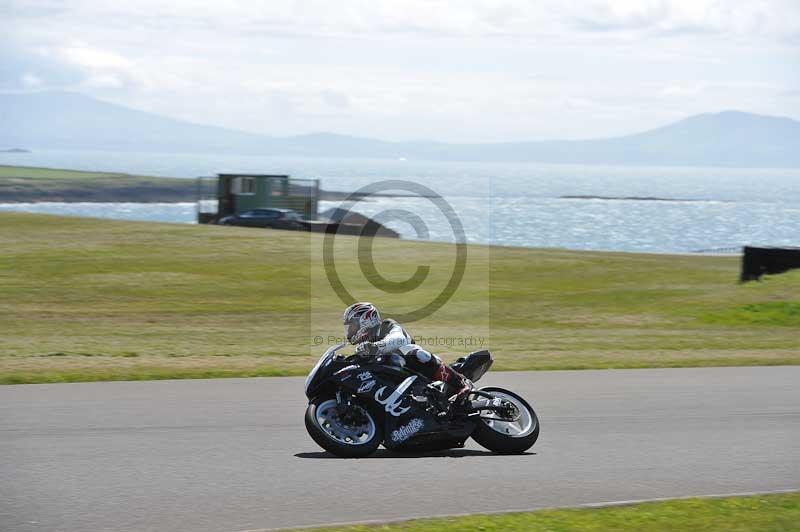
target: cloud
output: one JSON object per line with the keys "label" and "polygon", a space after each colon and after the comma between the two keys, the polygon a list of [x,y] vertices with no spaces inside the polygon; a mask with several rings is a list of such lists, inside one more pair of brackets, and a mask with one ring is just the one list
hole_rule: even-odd
{"label": "cloud", "polygon": [[87,88],[108,89],[120,89],[126,87],[126,81],[121,76],[110,73],[98,74],[91,75],[84,81],[82,85]]}
{"label": "cloud", "polygon": [[145,70],[138,67],[135,62],[112,50],[89,46],[83,43],[74,43],[69,45],[50,50],[45,48],[44,53],[58,57],[65,63],[71,65],[82,72],[83,78],[79,83],[80,87],[91,89],[116,90],[125,89],[129,90],[139,87],[145,87],[149,85],[149,80]]}
{"label": "cloud", "polygon": [[83,45],[70,45],[59,47],[42,46],[31,50],[22,50],[0,46],[4,56],[0,89],[45,89],[74,90],[83,88],[94,89],[121,89],[144,85],[145,78],[135,64],[116,53]]}
{"label": "cloud", "polygon": [[339,109],[346,109],[350,107],[350,101],[347,95],[341,92],[329,89],[322,91],[321,96],[324,102],[331,107]]}
{"label": "cloud", "polygon": [[655,34],[703,32],[742,35],[758,34],[770,38],[789,38],[800,34],[800,2],[793,0],[542,0],[535,2],[524,0],[463,0],[453,1],[407,0],[400,2],[345,0],[333,3],[321,0],[299,0],[295,2],[248,2],[237,6],[237,15],[231,23],[256,31],[303,35],[423,35],[439,37],[474,37],[497,36],[536,37],[552,35],[572,30],[574,37],[582,33],[643,31]]}
{"label": "cloud", "polygon": [[597,1],[591,0],[572,4],[566,19],[579,30],[604,32],[655,28],[664,23],[670,17],[670,6],[665,2],[644,0],[633,3]]}
{"label": "cloud", "polygon": [[20,80],[25,87],[33,88],[37,88],[42,86],[43,81],[39,77],[34,74],[29,72],[25,72],[21,77]]}
{"label": "cloud", "polygon": [[57,53],[67,61],[82,67],[93,69],[127,69],[131,67],[132,63],[128,60],[120,55],[112,51],[94,48],[84,45],[78,45],[76,46],[67,46],[57,50]]}
{"label": "cloud", "polygon": [[665,98],[694,98],[706,94],[716,97],[722,94],[746,93],[751,94],[759,94],[763,96],[770,97],[786,95],[787,88],[782,85],[758,81],[733,81],[717,82],[700,81],[694,82],[672,83],[659,90],[656,95]]}
{"label": "cloud", "polygon": [[662,97],[680,97],[695,96],[706,90],[710,85],[706,82],[699,82],[685,85],[677,84],[671,84],[658,91],[658,95]]}
{"label": "cloud", "polygon": [[672,0],[637,0],[633,1],[583,0],[571,3],[567,19],[579,30],[598,32],[615,32],[638,31],[654,36],[700,34],[705,33],[738,36],[757,35],[767,39],[788,42],[800,35],[800,2],[793,0]]}
{"label": "cloud", "polygon": [[69,8],[65,2],[57,0],[5,0],[0,5],[0,15],[9,20],[13,18],[21,19],[57,16],[69,11]]}
{"label": "cloud", "polygon": [[721,99],[727,107],[781,114],[800,113],[791,94],[744,86],[762,81],[776,87],[798,87],[800,40],[800,2],[792,0],[410,0],[399,2],[372,0],[295,0],[234,0],[224,3],[208,0],[105,2],[94,0],[72,2],[4,0],[0,7],[6,30],[0,38],[0,90],[27,91],[53,89],[74,90],[169,116],[272,134],[285,134],[324,130],[396,138],[432,137],[466,140],[498,140],[555,136],[582,137],[631,132],[716,106]]}
{"label": "cloud", "polygon": [[0,90],[14,90],[59,88],[78,85],[85,76],[80,69],[63,61],[64,60],[37,48],[28,48],[20,46],[8,39],[0,39],[0,84]]}
{"label": "cloud", "polygon": [[65,18],[95,22],[99,21],[116,29],[130,29],[132,20],[137,28],[145,30],[167,29],[247,33],[265,36],[293,35],[314,36],[382,35],[387,37],[411,34],[445,37],[473,37],[502,35],[524,37],[550,35],[566,30],[593,32],[605,32],[637,30],[679,31],[686,28],[736,34],[759,33],[764,35],[787,36],[800,34],[800,3],[794,0],[602,0],[426,0],[383,1],[377,0],[341,0],[334,2],[323,0],[233,0],[223,3],[210,1],[176,0],[166,3],[159,0],[140,0],[136,2],[107,2],[99,0],[85,0],[76,4],[8,0],[2,11],[10,18]]}

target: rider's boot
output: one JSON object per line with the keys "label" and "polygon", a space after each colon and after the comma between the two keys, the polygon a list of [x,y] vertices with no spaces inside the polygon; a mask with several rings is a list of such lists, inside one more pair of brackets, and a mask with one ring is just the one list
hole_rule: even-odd
{"label": "rider's boot", "polygon": [[434,380],[441,380],[450,386],[455,392],[449,399],[452,404],[459,404],[465,399],[473,387],[472,382],[464,376],[441,362],[434,374]]}

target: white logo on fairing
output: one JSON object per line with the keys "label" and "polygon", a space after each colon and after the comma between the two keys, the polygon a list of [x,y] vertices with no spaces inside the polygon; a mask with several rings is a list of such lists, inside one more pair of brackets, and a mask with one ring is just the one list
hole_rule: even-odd
{"label": "white logo on fairing", "polygon": [[391,439],[395,442],[402,442],[421,430],[424,424],[420,418],[414,418],[406,425],[398,428],[391,433]]}
{"label": "white logo on fairing", "polygon": [[368,371],[364,371],[364,372],[358,374],[357,376],[362,382],[373,378],[372,374]]}
{"label": "white logo on fairing", "polygon": [[416,376],[410,376],[401,383],[387,398],[383,399],[380,397],[386,389],[386,386],[383,386],[377,390],[374,396],[375,400],[379,403],[385,405],[385,411],[393,416],[397,417],[409,411],[411,406],[403,408],[400,407],[405,392],[417,378]]}
{"label": "white logo on fairing", "polygon": [[335,372],[334,375],[338,375],[350,371],[359,367],[358,365],[349,365]]}
{"label": "white logo on fairing", "polygon": [[370,381],[364,382],[358,387],[357,393],[364,393],[368,392],[373,388],[376,383],[375,379]]}

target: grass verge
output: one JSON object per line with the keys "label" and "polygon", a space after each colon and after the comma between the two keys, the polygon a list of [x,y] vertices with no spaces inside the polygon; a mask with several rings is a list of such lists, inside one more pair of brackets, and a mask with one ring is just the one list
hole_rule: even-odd
{"label": "grass verge", "polygon": [[[341,302],[326,284],[319,257],[322,235],[245,228],[128,222],[3,212],[0,216],[0,383],[90,381],[304,374],[340,331]],[[498,370],[671,367],[800,364],[800,324],[796,321],[800,293],[800,270],[766,278],[761,282],[737,284],[739,261],[736,257],[681,256],[470,246],[466,279],[439,312],[407,326],[418,340],[445,338],[454,342],[427,346],[447,360],[483,346],[492,349]],[[430,301],[451,272],[452,247],[446,244],[374,239],[372,251],[377,271],[388,278],[405,279],[421,264],[430,265],[430,281],[403,298],[370,287],[355,257],[358,239],[339,236],[335,253],[339,276],[358,298],[375,301],[390,317]]]}
{"label": "grass verge", "polygon": [[319,532],[364,532],[368,530],[384,530],[388,532],[507,531],[551,532],[568,531],[618,532],[629,531],[669,532],[688,531],[696,532],[711,531],[743,532],[748,531],[800,531],[800,493],[722,498],[699,498],[636,504],[616,507],[549,510],[531,512],[416,520],[383,525],[368,525],[307,529]]}

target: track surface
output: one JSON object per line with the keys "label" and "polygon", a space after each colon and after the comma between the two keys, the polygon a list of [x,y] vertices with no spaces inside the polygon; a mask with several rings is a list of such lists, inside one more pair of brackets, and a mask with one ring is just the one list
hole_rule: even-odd
{"label": "track surface", "polygon": [[302,378],[0,386],[0,529],[7,531],[49,530],[149,530],[226,531],[566,505],[618,500],[798,488],[800,477],[800,367],[505,373],[490,374],[480,383],[506,386],[531,399],[542,420],[542,434],[531,455],[495,457],[471,442],[466,449],[411,459],[379,451],[374,459],[334,460],[318,449],[304,431]]}

